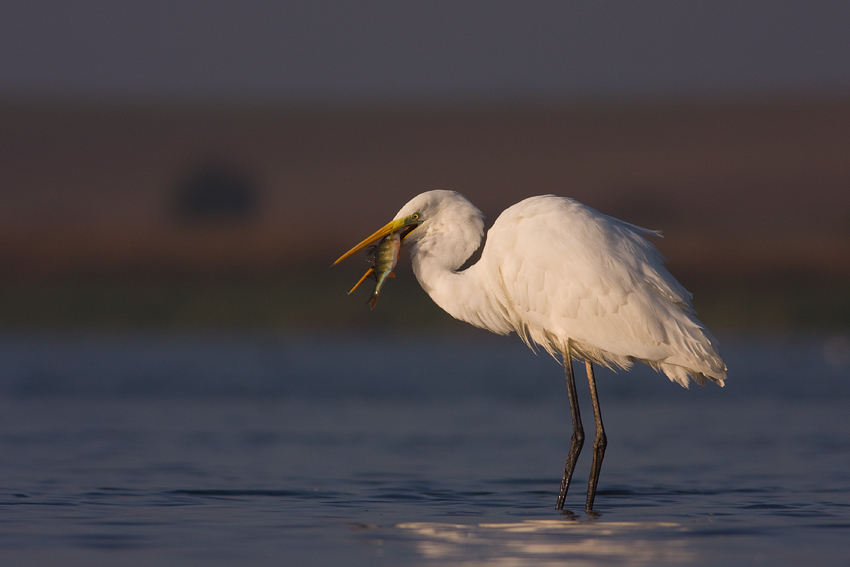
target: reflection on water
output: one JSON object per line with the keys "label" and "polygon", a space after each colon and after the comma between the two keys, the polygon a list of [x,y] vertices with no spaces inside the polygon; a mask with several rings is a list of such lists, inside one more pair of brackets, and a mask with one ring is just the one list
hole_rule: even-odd
{"label": "reflection on water", "polygon": [[463,561],[463,565],[563,565],[566,560],[570,565],[595,566],[601,563],[635,566],[691,563],[697,555],[687,547],[689,543],[678,534],[687,530],[676,523],[662,522],[621,522],[541,520],[527,520],[515,523],[484,523],[476,525],[418,522],[398,524],[397,528],[407,530],[421,538],[416,547],[425,558],[431,559]]}

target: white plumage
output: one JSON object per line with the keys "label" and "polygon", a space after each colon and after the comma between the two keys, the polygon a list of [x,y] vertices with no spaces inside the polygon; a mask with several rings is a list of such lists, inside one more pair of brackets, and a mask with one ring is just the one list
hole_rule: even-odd
{"label": "white plumage", "polygon": [[695,317],[690,294],[669,274],[657,249],[643,237],[655,233],[602,214],[571,199],[549,195],[529,198],[505,210],[491,227],[480,261],[465,270],[455,271],[478,249],[483,233],[483,214],[461,195],[450,191],[431,191],[415,197],[398,212],[396,220],[418,212],[423,222],[406,239],[417,280],[435,302],[454,317],[499,334],[517,333],[526,343],[539,345],[551,353],[563,354],[566,341],[570,340],[574,356],[608,366],[629,368],[635,360],[646,362],[687,388],[689,376],[702,385],[706,377],[723,386],[726,368],[717,351],[716,340]]}
{"label": "white plumage", "polygon": [[571,359],[583,359],[587,369],[596,426],[593,459],[585,509],[592,510],[606,441],[591,363],[628,368],[636,361],[645,362],[687,388],[691,378],[701,385],[708,379],[723,387],[727,369],[717,350],[717,341],[695,316],[690,295],[666,269],[660,252],[644,237],[658,234],[616,219],[570,199],[549,195],[529,198],[505,210],[490,228],[479,262],[463,270],[459,270],[479,247],[484,233],[483,214],[459,193],[448,191],[431,191],[416,196],[399,211],[394,220],[343,255],[338,261],[384,236],[401,230],[404,245],[410,245],[410,256],[417,279],[433,300],[453,317],[499,334],[515,332],[533,349],[535,344],[563,359],[574,431],[557,505],[561,509],[584,438]]}

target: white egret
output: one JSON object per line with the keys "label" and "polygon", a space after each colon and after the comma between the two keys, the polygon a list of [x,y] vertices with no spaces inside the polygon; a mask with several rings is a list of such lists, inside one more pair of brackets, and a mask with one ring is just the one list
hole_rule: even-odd
{"label": "white egret", "polygon": [[484,232],[483,214],[459,193],[439,190],[420,194],[401,208],[395,219],[343,255],[336,263],[385,236],[401,231],[404,245],[410,245],[410,257],[417,280],[435,303],[455,318],[504,336],[515,331],[532,349],[534,344],[561,358],[565,369],[573,432],[556,508],[562,508],[584,437],[571,359],[584,360],[587,371],[596,430],[585,510],[592,510],[606,442],[592,364],[628,369],[635,361],[644,362],[686,388],[691,378],[701,385],[708,379],[723,387],[727,368],[717,351],[717,341],[695,315],[690,295],[664,267],[661,253],[643,237],[658,234],[600,213],[569,198],[548,195],[529,198],[505,210],[491,227],[479,261],[465,270],[458,270],[479,247]]}

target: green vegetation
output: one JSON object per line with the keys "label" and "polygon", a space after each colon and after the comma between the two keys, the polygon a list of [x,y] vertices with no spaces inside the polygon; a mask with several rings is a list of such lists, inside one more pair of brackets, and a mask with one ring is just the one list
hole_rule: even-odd
{"label": "green vegetation", "polygon": [[[359,266],[299,269],[275,274],[216,275],[207,277],[168,274],[79,276],[50,280],[0,282],[0,328],[255,329],[310,329],[373,327],[392,329],[418,328],[441,329],[453,325],[449,316],[436,307],[419,287],[409,268],[387,283],[377,308],[371,313],[365,303],[372,286],[366,285],[350,296],[345,294],[361,275]],[[850,328],[850,283],[842,280],[775,279],[771,281],[714,282],[691,286],[700,318],[715,331],[728,330]]]}
{"label": "green vegetation", "polygon": [[782,279],[771,281],[738,283],[726,286],[708,287],[695,296],[695,304],[701,319],[712,328],[744,330],[771,329],[833,329],[850,327],[850,282],[842,280],[812,280]]}
{"label": "green vegetation", "polygon": [[196,276],[160,274],[136,275],[93,275],[66,277],[52,280],[0,282],[0,328],[54,328],[58,327],[170,329],[189,328],[238,329],[291,328],[315,329],[331,327],[345,328],[364,324],[389,327],[410,324],[411,316],[418,326],[436,326],[449,317],[438,309],[418,286],[412,273],[393,279],[386,285],[377,309],[370,314],[365,302],[372,287],[365,285],[351,296],[345,294],[362,274],[351,269],[292,270],[287,273]]}

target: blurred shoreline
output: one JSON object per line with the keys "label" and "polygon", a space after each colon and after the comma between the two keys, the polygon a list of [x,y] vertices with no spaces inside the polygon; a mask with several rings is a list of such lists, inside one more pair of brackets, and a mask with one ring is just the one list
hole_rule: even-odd
{"label": "blurred shoreline", "polygon": [[[340,253],[385,222],[414,194],[436,188],[459,190],[484,211],[490,224],[504,208],[526,197],[547,192],[570,196],[615,217],[665,233],[656,243],[669,260],[669,268],[695,295],[696,308],[707,324],[726,328],[849,327],[850,315],[850,97],[618,104],[408,107],[271,107],[61,104],[0,101],[0,326],[246,327],[363,325],[362,298],[344,296],[364,267],[355,259],[331,271],[326,268]],[[428,300],[407,268],[394,282],[367,325],[403,326],[411,319],[440,326],[448,320]]]}

